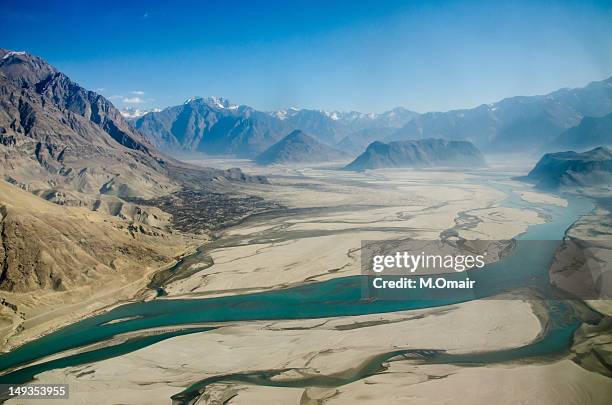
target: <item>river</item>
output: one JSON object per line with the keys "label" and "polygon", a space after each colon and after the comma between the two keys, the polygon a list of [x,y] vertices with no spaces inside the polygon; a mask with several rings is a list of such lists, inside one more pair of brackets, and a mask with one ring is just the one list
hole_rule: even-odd
{"label": "river", "polygon": [[[125,354],[178,335],[197,332],[205,333],[209,328],[193,328],[192,325],[216,322],[258,320],[297,319],[358,315],[434,307],[497,295],[505,291],[528,287],[545,290],[549,288],[548,269],[556,250],[569,227],[581,216],[592,210],[593,204],[582,197],[564,196],[568,201],[568,207],[526,203],[508,186],[497,183],[492,185],[508,194],[503,205],[524,208],[536,208],[544,210],[551,216],[547,223],[530,226],[526,232],[518,237],[515,252],[498,262],[488,265],[477,274],[470,274],[470,278],[479,280],[481,286],[478,296],[468,293],[464,296],[433,300],[420,297],[416,299],[384,301],[380,300],[368,301],[362,300],[362,276],[343,277],[281,290],[205,299],[159,299],[122,305],[102,314],[79,321],[26,344],[0,357],[0,370],[8,370],[0,379],[0,383],[22,383],[32,380],[35,375],[50,370],[93,362]],[[423,356],[433,362],[464,363],[483,363],[504,361],[533,356],[549,355],[562,352],[570,347],[573,334],[582,321],[569,304],[562,301],[549,301],[550,323],[540,340],[524,347],[496,352],[467,354],[459,356],[436,351]],[[106,341],[120,334],[162,327],[173,327],[171,331],[151,335],[137,336],[109,347],[98,347],[89,351],[46,360],[45,358],[69,350]],[[382,362],[389,358],[415,350],[389,353],[378,358],[350,378],[357,379],[376,371]],[[208,378],[174,397],[177,403],[189,402],[200,388],[211,382]],[[224,378],[262,384],[270,380],[265,376],[240,374]],[[533,240],[550,240],[558,242],[543,245],[529,243]],[[325,381],[314,382],[325,386]],[[342,383],[331,380],[330,384]]]}

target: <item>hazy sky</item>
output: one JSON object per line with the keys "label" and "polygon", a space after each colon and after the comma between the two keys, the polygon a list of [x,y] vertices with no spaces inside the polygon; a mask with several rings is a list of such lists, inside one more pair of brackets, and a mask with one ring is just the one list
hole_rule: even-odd
{"label": "hazy sky", "polygon": [[85,2],[0,0],[0,47],[26,51],[42,56],[84,87],[96,90],[108,97],[119,107],[132,106],[141,108],[173,106],[194,95],[217,95],[264,110],[293,106],[300,107],[378,112],[400,105],[422,112],[475,106],[513,95],[541,94],[563,87],[577,87],[612,75],[612,1],[531,1],[527,2],[423,1],[235,1]]}

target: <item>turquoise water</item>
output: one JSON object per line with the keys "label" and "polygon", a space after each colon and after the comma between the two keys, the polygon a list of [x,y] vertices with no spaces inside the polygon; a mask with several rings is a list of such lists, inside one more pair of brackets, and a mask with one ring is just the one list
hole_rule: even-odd
{"label": "turquoise water", "polygon": [[[441,306],[494,295],[520,287],[534,287],[543,291],[549,289],[548,268],[559,242],[540,244],[529,243],[529,240],[549,240],[560,241],[572,223],[594,207],[588,200],[568,196],[568,208],[541,205],[551,216],[551,221],[545,224],[531,226],[525,234],[520,236],[514,253],[500,261],[470,274],[470,278],[477,279],[480,286],[477,296],[468,291],[464,296],[455,296],[443,299],[427,299],[412,292],[403,300],[384,301],[380,300],[364,301],[361,296],[362,276],[340,278],[283,290],[206,299],[172,300],[157,300],[127,304],[100,315],[80,321],[24,345],[9,353],[0,356],[0,370],[7,370],[59,352],[106,340],[118,334],[159,327],[214,322],[249,320],[297,319],[369,314]],[[461,357],[440,354],[439,361],[482,362],[507,360],[529,356],[553,354],[568,348],[574,331],[581,322],[568,305],[557,301],[551,314],[551,324],[542,340],[523,348]],[[192,332],[192,330],[180,330],[159,335],[145,337],[114,346],[22,368],[0,377],[0,383],[21,383],[31,380],[33,376],[44,371],[97,361],[127,353],[171,337]],[[528,206],[509,189],[502,189],[510,195],[504,204],[520,207]],[[465,276],[457,273],[458,279]],[[134,318],[110,323],[125,318]]]}

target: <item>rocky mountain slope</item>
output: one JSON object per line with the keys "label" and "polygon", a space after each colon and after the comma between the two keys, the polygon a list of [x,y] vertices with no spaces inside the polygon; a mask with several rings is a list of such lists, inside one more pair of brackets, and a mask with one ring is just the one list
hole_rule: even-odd
{"label": "rocky mountain slope", "polygon": [[[181,238],[174,237],[169,230],[169,215],[159,210],[150,211],[157,218],[155,222],[140,221],[135,227],[124,223],[120,216],[111,217],[102,212],[90,210],[84,207],[67,207],[51,203],[0,180],[0,227],[2,238],[0,261],[2,268],[0,275],[0,289],[16,292],[30,292],[39,288],[60,291],[65,291],[83,286],[87,281],[122,271],[127,268],[138,268],[144,263],[161,263],[170,261],[180,247],[176,242]],[[168,249],[159,250],[161,238]]]}
{"label": "rocky mountain slope", "polygon": [[114,216],[105,211],[79,207],[63,206],[46,201],[13,185],[0,180],[0,324],[0,348],[43,334],[69,320],[74,320],[90,312],[123,299],[131,299],[147,282],[147,278],[161,266],[169,264],[190,246],[202,243],[204,239],[174,232],[170,225],[170,215],[152,207],[142,210],[133,206],[116,206]]}
{"label": "rocky mountain slope", "polygon": [[565,150],[583,151],[592,148],[600,146],[612,146],[612,112],[602,117],[586,117],[581,120],[580,124],[567,130],[557,137],[547,148],[554,151]]}
{"label": "rocky mountain slope", "polygon": [[176,186],[167,176],[167,162],[142,135],[134,131],[122,118],[120,113],[104,97],[80,87],[66,76],[38,57],[27,54],[0,50],[0,162],[0,171],[3,178],[26,189],[33,191],[44,189],[64,189],[85,193],[96,193],[122,195],[154,195],[174,190]]}
{"label": "rocky mountain slope", "polygon": [[466,141],[449,141],[441,139],[425,139],[413,141],[391,142],[387,144],[380,142],[374,142],[367,147],[366,151],[345,167],[345,169],[358,171],[367,169],[409,167],[413,168],[436,167],[481,167],[486,165],[483,155],[474,145]]}
{"label": "rocky mountain slope", "polygon": [[242,157],[253,157],[272,145],[293,129],[299,129],[309,134],[320,142],[355,154],[373,141],[398,141],[410,139],[442,138],[452,140],[465,140],[473,143],[483,150],[494,152],[512,152],[538,149],[550,144],[565,131],[578,125],[584,117],[600,117],[612,113],[612,77],[605,80],[591,83],[583,88],[563,89],[545,95],[511,97],[492,104],[484,104],[475,108],[419,114],[401,107],[379,114],[291,108],[264,113],[243,105],[233,105],[221,98],[191,99],[183,105],[147,114],[135,121],[135,127],[143,132],[157,147],[174,152],[190,152],[195,151],[219,155],[236,155]]}
{"label": "rocky mountain slope", "polygon": [[476,108],[421,114],[386,139],[389,140],[420,139],[431,137],[440,137],[453,140],[468,140],[483,150],[503,152],[522,151],[547,145],[564,131],[579,124],[583,117],[600,117],[612,112],[612,77],[605,80],[591,83],[585,87],[573,89],[562,89],[546,95],[508,98],[492,104],[484,104]]}
{"label": "rocky mountain slope", "polygon": [[569,187],[584,187],[599,186],[610,187],[612,184],[612,149],[605,147],[600,147],[581,153],[571,151],[545,154],[526,177],[526,180],[534,182],[538,188],[547,189],[555,189]]}
{"label": "rocky mountain slope", "polygon": [[[191,166],[163,155],[141,134],[130,126],[115,107],[101,95],[83,88],[41,58],[22,52],[0,50],[0,304],[0,339],[43,333],[65,321],[133,296],[148,283],[147,277],[161,266],[169,263],[179,254],[207,239],[205,231],[242,218],[257,210],[265,209],[265,202],[240,193],[244,182],[266,182],[264,177],[246,175],[238,169],[220,170]],[[189,228],[179,227],[179,221],[187,221],[182,213],[164,211],[170,200],[177,207],[195,199],[209,210],[190,211]]]}
{"label": "rocky mountain slope", "polygon": [[320,162],[328,162],[347,158],[347,155],[340,151],[332,148],[319,142],[312,137],[299,130],[295,130],[255,158],[258,164],[265,165],[281,163],[282,164],[290,164]]}

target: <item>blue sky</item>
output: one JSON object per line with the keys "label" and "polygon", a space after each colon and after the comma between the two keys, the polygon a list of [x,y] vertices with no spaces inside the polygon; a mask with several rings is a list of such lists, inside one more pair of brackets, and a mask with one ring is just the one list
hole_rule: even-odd
{"label": "blue sky", "polygon": [[563,87],[577,87],[612,75],[612,1],[564,1],[513,2],[437,1],[211,1],[136,2],[28,1],[0,0],[0,47],[31,52],[45,58],[80,84],[110,97],[117,106],[145,108],[174,105],[193,95],[217,95],[264,110],[295,106],[299,107],[379,112],[400,105],[422,112],[475,106],[513,95],[541,94]]}

